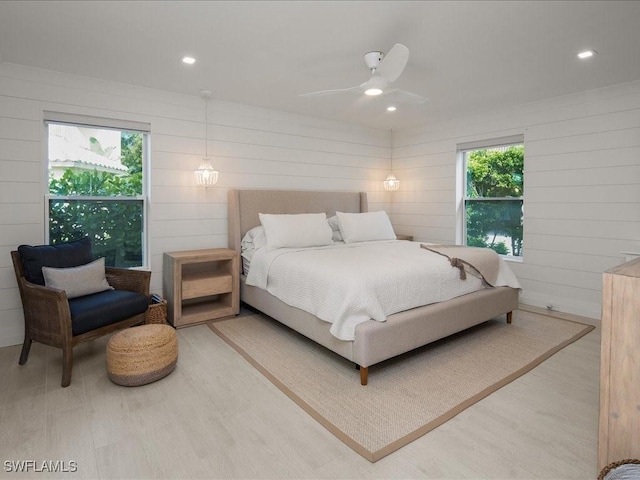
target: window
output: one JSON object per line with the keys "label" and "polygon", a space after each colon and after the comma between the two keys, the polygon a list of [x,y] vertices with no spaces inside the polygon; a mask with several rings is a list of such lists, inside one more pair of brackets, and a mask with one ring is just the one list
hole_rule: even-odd
{"label": "window", "polygon": [[61,114],[45,114],[48,143],[48,155],[47,236],[50,244],[65,242],[88,236],[92,239],[93,253],[96,258],[105,257],[106,265],[125,268],[147,265],[145,201],[146,197],[145,178],[148,125],[72,116]]}
{"label": "window", "polygon": [[500,254],[511,257],[522,257],[523,245],[524,145],[522,136],[459,146],[458,150],[461,155],[464,175],[462,221],[463,243],[470,246],[488,247]]}

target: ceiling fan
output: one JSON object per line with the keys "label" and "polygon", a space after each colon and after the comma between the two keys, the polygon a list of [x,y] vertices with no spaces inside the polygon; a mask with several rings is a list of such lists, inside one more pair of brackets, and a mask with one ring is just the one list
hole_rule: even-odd
{"label": "ceiling fan", "polygon": [[391,87],[391,84],[398,79],[404,70],[408,61],[409,55],[409,49],[404,45],[399,43],[394,45],[386,55],[382,52],[378,51],[367,52],[364,56],[364,61],[372,76],[365,82],[357,86],[346,88],[325,90],[302,94],[300,96],[319,96],[345,93],[349,92],[360,93],[370,96],[391,95],[395,101],[402,103],[419,104],[426,102],[428,99],[420,95],[403,90]]}

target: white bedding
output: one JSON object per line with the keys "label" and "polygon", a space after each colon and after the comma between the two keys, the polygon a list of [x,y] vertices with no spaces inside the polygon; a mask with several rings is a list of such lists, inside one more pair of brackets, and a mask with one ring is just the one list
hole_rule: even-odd
{"label": "white bedding", "polygon": [[[268,252],[265,247],[256,249],[251,258],[251,267],[245,283],[264,289],[285,303],[308,312],[332,324],[330,330],[335,337],[344,340],[354,340],[356,326],[371,319],[382,322],[391,314],[428,304],[444,301],[484,288],[481,278],[468,274],[466,280],[460,280],[459,269],[451,267],[448,259],[436,253],[420,248],[420,243],[394,240],[345,244],[337,243],[331,246],[304,248],[282,248]],[[518,280],[501,257],[497,286],[520,288]]]}

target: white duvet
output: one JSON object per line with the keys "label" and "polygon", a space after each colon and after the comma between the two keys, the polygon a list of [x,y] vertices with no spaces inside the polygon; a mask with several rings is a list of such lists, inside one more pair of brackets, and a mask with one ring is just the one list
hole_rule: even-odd
{"label": "white duvet", "polygon": [[[331,324],[330,332],[336,337],[343,340],[354,340],[356,326],[371,319],[382,322],[392,314],[420,306],[448,300],[484,288],[482,279],[468,274],[466,280],[460,280],[459,269],[451,267],[448,259],[436,253],[420,248],[420,243],[394,240],[293,249],[285,248],[268,251],[264,248],[255,249],[246,283],[264,289],[288,305],[304,310]],[[518,280],[501,257],[497,286],[520,288]]]}

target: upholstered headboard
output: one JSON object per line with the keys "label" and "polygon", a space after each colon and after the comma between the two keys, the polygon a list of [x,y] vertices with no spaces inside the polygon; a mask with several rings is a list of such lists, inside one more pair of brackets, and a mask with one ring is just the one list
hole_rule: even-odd
{"label": "upholstered headboard", "polygon": [[228,190],[228,247],[239,252],[241,240],[247,231],[256,226],[260,226],[259,213],[280,214],[318,213],[326,212],[327,217],[333,216],[336,211],[355,213],[368,212],[367,193],[365,192],[298,191],[292,190]]}

